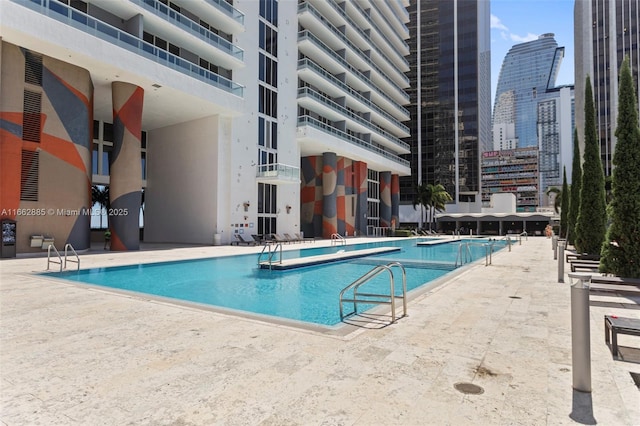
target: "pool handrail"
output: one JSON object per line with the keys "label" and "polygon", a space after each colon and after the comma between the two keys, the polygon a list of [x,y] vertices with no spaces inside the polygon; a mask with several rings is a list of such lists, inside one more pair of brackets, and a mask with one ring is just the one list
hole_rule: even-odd
{"label": "pool handrail", "polygon": [[333,233],[331,236],[331,244],[332,246],[337,245],[346,245],[346,239],[338,233]]}
{"label": "pool handrail", "polygon": [[[63,261],[61,255],[53,244],[49,244],[47,248],[47,270],[49,270],[49,267],[50,263],[60,264],[60,272],[62,272],[63,266]],[[53,249],[58,258],[58,260],[52,260],[51,257],[51,249]]]}
{"label": "pool handrail", "polygon": [[[353,315],[357,313],[357,303],[374,304],[387,304],[391,305],[391,314],[392,318],[391,323],[396,323],[396,311],[395,307],[397,298],[402,299],[403,305],[403,312],[402,317],[407,316],[406,277],[406,272],[404,266],[399,262],[391,262],[385,265],[378,265],[344,288],[339,295],[339,306],[341,322],[347,316]],[[390,278],[390,294],[364,293],[358,293],[359,287],[378,275],[384,272],[385,270],[389,272]],[[395,266],[399,267],[402,273],[402,296],[395,296],[395,286],[394,277],[392,269]],[[346,315],[344,314],[343,305],[346,302],[353,302],[353,312]],[[345,298],[344,295],[349,289],[353,289],[353,299]],[[385,300],[359,299],[358,296],[367,297],[376,297]]]}
{"label": "pool handrail", "polygon": [[[75,263],[77,263],[77,270],[81,269],[80,268],[80,260],[78,254],[70,243],[67,243],[64,248],[64,269],[68,268],[67,267],[67,261]],[[71,252],[75,257],[75,259],[69,259],[68,261],[68,252],[69,248]]]}
{"label": "pool handrail", "polygon": [[[274,243],[268,242],[265,245],[258,258],[258,265],[264,264],[268,264],[270,270],[273,263],[273,257],[278,251],[279,257],[278,263],[282,263],[282,243],[276,243],[273,251],[271,251],[271,245]],[[265,252],[267,249],[268,257],[266,261],[261,261],[262,257]]]}

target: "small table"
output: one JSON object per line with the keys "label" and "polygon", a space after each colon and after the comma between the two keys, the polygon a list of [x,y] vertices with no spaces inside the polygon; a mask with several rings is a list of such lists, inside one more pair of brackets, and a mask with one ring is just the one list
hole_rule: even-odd
{"label": "small table", "polygon": [[604,319],[605,325],[605,343],[608,344],[611,342],[611,349],[614,359],[618,357],[617,333],[631,335],[640,336],[640,320],[638,319],[621,317],[616,317],[609,315],[605,315]]}

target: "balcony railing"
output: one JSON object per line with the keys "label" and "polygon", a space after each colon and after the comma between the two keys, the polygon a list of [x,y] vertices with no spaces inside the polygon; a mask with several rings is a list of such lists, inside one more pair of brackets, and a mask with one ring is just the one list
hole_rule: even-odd
{"label": "balcony railing", "polygon": [[282,183],[300,183],[300,172],[298,167],[296,167],[279,163],[274,163],[270,164],[257,165],[256,178],[260,181],[274,181]]}
{"label": "balcony railing", "polygon": [[210,31],[182,14],[175,11],[164,4],[156,0],[129,0],[143,7],[147,10],[188,32],[192,34],[211,45],[216,47],[226,52],[230,55],[242,61],[243,57],[244,51],[218,35]]}
{"label": "balcony railing", "polygon": [[242,98],[244,88],[243,86],[186,60],[157,47],[117,28],[55,0],[10,0],[16,3],[77,29],[151,60]]}
{"label": "balcony railing", "polygon": [[320,102],[327,107],[337,112],[343,116],[348,117],[365,127],[371,131],[376,133],[383,137],[387,140],[394,143],[398,149],[410,152],[410,145],[402,141],[401,140],[380,127],[336,103],[330,99],[314,90],[308,87],[303,87],[298,89],[298,98],[306,96],[310,97]]}
{"label": "balcony railing", "polygon": [[[308,68],[312,70],[318,74],[358,100],[358,101],[374,110],[379,114],[386,118],[404,131],[409,133],[409,128],[386,111],[381,108],[345,83],[336,78],[336,77],[308,58],[305,58],[298,61],[298,70]],[[402,107],[397,109],[409,117],[409,111]]]}
{"label": "balcony railing", "polygon": [[[322,22],[324,26],[328,29],[366,63],[381,76],[380,77],[397,90],[403,92],[404,90],[383,71],[366,55],[352,42],[318,11],[308,3],[305,2],[298,5],[298,13],[309,12]],[[405,83],[409,84],[409,78],[393,64],[387,60],[392,68],[396,70],[398,74]],[[386,56],[381,56],[386,60]]]}
{"label": "balcony railing", "polygon": [[[358,32],[363,39],[367,40],[373,49],[378,52],[378,54],[387,60],[391,64],[396,68],[397,68],[385,55],[371,38],[371,37],[364,32],[353,20],[346,12],[343,8],[339,6],[335,0],[326,0],[326,3],[330,5],[345,21],[349,23],[352,28],[353,29]],[[400,55],[400,58],[405,66],[409,68],[409,64],[406,58]],[[380,34],[390,46],[392,46],[391,42],[382,34]],[[401,74],[403,72],[398,70]]]}
{"label": "balcony railing", "polygon": [[[382,38],[390,45],[393,45],[389,40],[387,36],[381,31],[378,25],[374,22],[370,16],[356,1],[350,3],[355,9],[359,11],[362,16],[369,22],[371,26],[378,34]],[[399,37],[397,37],[401,45],[409,52],[409,47],[407,43]]]}
{"label": "balcony railing", "polygon": [[410,167],[410,162],[396,155],[371,144],[371,143],[364,141],[334,127],[326,124],[310,116],[299,116],[297,123],[297,127],[310,126],[337,137],[342,140],[359,146],[374,153],[382,156],[389,160],[406,167]]}
{"label": "balcony railing", "polygon": [[[371,89],[392,104],[398,108],[404,108],[399,103],[394,100],[387,94],[381,90],[367,77],[361,72],[350,64],[333,50],[324,43],[321,40],[308,30],[305,30],[298,32],[298,42],[302,41],[306,39],[310,40],[314,45],[322,50],[352,74]],[[409,95],[404,91],[402,90],[398,92],[406,102],[410,101]]]}
{"label": "balcony railing", "polygon": [[206,2],[212,5],[239,23],[244,25],[244,14],[225,1],[223,0],[206,0]]}

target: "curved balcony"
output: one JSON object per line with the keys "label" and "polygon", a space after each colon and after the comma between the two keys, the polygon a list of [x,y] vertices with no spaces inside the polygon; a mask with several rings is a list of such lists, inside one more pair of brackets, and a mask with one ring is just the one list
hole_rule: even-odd
{"label": "curved balcony", "polygon": [[[340,70],[335,73],[347,71],[347,75],[356,77],[361,84],[362,90],[367,90],[378,96],[388,102],[392,108],[403,108],[398,101],[391,98],[391,96],[379,89],[377,85],[356,68],[352,66],[349,62],[340,56],[312,33],[306,29],[298,33],[298,43],[308,40],[317,48],[327,55],[340,66]],[[410,99],[408,94],[402,90],[393,92],[402,102],[409,103]]]}
{"label": "curved balcony", "polygon": [[[309,97],[320,103],[327,108],[334,112],[334,121],[338,121],[345,118],[353,123],[358,124],[364,132],[372,132],[373,136],[379,136],[375,139],[381,144],[385,144],[388,148],[394,149],[398,152],[404,154],[410,153],[410,146],[385,130],[378,126],[344,107],[341,106],[312,89],[308,87],[298,88],[298,99]],[[313,111],[314,108],[307,108]]]}
{"label": "curved balcony", "polygon": [[243,61],[244,51],[231,43],[180,13],[172,9],[156,0],[130,0],[131,2],[140,6],[148,11],[192,35],[225,52],[239,61]]}
{"label": "curved balcony", "polygon": [[55,0],[10,0],[16,3],[84,32],[136,54],[218,88],[237,96],[242,97],[244,88],[243,86],[184,59],[170,53],[106,23]]}
{"label": "curved balcony", "polygon": [[409,161],[402,158],[397,155],[382,149],[368,142],[353,136],[332,126],[326,124],[309,116],[298,116],[297,126],[298,128],[306,126],[312,127],[330,135],[338,138],[343,141],[347,142],[379,155],[401,167],[406,168],[410,171],[410,165]]}
{"label": "curved balcony", "polygon": [[[305,11],[316,18],[333,36],[337,38],[355,54],[362,63],[363,67],[368,67],[377,73],[378,78],[390,85],[396,90],[401,91],[405,91],[402,87],[388,76],[378,65],[374,63],[370,57],[366,55],[347,37],[341,32],[328,20],[309,3],[305,2],[298,5],[298,9],[299,19],[303,20]],[[391,64],[391,67],[396,71],[396,75],[406,87],[411,86],[408,77],[401,72],[398,68]]]}
{"label": "curved balcony", "polygon": [[[410,129],[405,125],[401,123],[398,119],[387,112],[355,90],[309,59],[305,58],[298,61],[298,70],[310,70],[316,74],[319,80],[328,82],[338,89],[338,93],[354,99],[366,108],[371,108],[373,116],[378,115],[381,119],[386,120],[388,124],[396,128],[402,135],[399,137],[408,137],[410,134]],[[406,115],[406,121],[410,118],[408,110],[403,108],[399,111]]]}

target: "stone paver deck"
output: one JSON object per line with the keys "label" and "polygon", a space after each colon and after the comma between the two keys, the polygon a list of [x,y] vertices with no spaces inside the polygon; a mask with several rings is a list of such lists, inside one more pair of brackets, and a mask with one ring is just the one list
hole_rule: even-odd
{"label": "stone paver deck", "polygon": [[[301,329],[135,296],[119,294],[31,275],[46,268],[45,258],[20,258],[0,261],[0,343],[1,393],[0,422],[4,425],[481,425],[558,425],[575,424],[640,425],[640,393],[629,373],[640,373],[640,364],[615,361],[604,341],[603,316],[607,314],[640,318],[633,301],[603,295],[591,307],[592,394],[572,391],[570,284],[557,284],[557,266],[548,238],[533,238],[493,256],[492,266],[478,263],[409,301],[409,316],[382,329],[359,329],[343,336]],[[142,246],[153,249],[132,253],[101,253],[81,255],[81,268],[261,251],[260,247],[207,247],[177,248]],[[467,381],[485,389],[480,395],[459,393],[453,384]],[[640,338],[620,335],[620,344],[640,348]]]}

